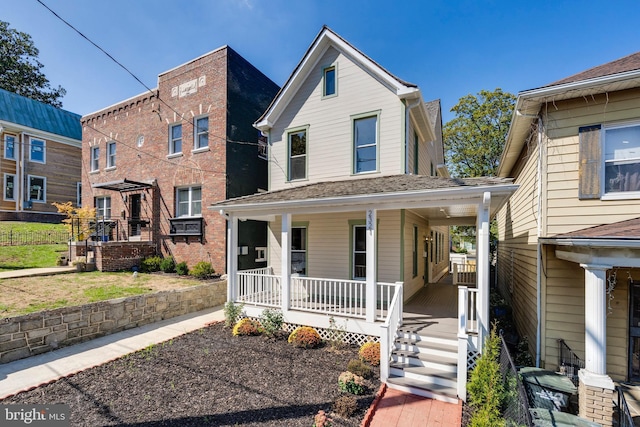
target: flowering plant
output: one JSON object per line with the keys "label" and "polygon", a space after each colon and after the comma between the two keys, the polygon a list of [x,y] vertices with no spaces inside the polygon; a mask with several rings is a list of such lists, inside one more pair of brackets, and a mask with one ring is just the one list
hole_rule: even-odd
{"label": "flowering plant", "polygon": [[364,378],[353,373],[348,371],[344,371],[346,372],[341,373],[338,380],[338,384],[341,391],[346,392],[353,394],[358,395],[364,394],[365,391]]}
{"label": "flowering plant", "polygon": [[320,336],[318,332],[313,328],[305,326],[302,326],[297,328],[289,335],[288,342],[298,347],[307,348],[314,348],[318,346],[322,341]]}
{"label": "flowering plant", "polygon": [[232,332],[234,336],[245,335],[261,335],[261,327],[260,323],[254,320],[247,318],[243,318],[235,324]]}
{"label": "flowering plant", "polygon": [[360,347],[359,354],[360,358],[374,366],[379,365],[380,361],[380,342],[367,342]]}
{"label": "flowering plant", "polygon": [[330,427],[333,425],[332,422],[333,420],[329,418],[325,412],[326,411],[320,410],[319,410],[317,415],[316,416],[315,414],[313,427]]}

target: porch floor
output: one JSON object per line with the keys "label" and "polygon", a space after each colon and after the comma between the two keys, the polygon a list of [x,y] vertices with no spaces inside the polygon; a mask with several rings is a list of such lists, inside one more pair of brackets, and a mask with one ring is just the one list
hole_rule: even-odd
{"label": "porch floor", "polygon": [[437,283],[431,283],[421,289],[415,294],[404,304],[403,311],[403,329],[418,333],[425,333],[431,335],[443,335],[450,336],[455,339],[457,332],[458,288],[452,284],[452,277],[449,273],[442,280]]}

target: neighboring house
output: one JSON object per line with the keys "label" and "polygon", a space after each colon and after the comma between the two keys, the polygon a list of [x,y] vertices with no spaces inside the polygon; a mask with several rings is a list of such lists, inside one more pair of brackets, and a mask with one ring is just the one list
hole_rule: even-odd
{"label": "neighboring house", "polygon": [[580,370],[580,416],[611,426],[613,381],[640,381],[640,286],[640,95],[640,52],[544,86],[519,93],[498,176],[513,177],[520,188],[499,213],[498,277],[501,291],[510,302],[520,334],[528,337],[539,366],[554,370],[575,371],[576,367],[559,367],[559,340],[563,340],[584,362],[584,369]]}
{"label": "neighboring house", "polygon": [[2,141],[2,151],[0,162],[2,174],[3,192],[0,202],[0,220],[48,222],[60,222],[64,217],[51,202],[64,203],[70,201],[78,207],[81,203],[80,187],[81,171],[81,128],[79,115],[0,89],[0,137]]}
{"label": "neighboring house", "polygon": [[[88,238],[103,241],[94,242],[96,265],[103,270],[117,270],[138,265],[142,256],[154,253],[174,257],[177,262],[185,261],[191,266],[200,261],[209,261],[217,272],[223,273],[225,268],[225,221],[217,213],[201,208],[218,201],[253,193],[267,187],[267,163],[259,156],[258,131],[251,125],[268,105],[278,91],[278,86],[233,50],[224,46],[159,75],[157,88],[83,117],[83,202],[97,209],[99,227]],[[248,221],[241,225],[239,262],[245,269],[264,265],[256,248],[266,248],[266,224]]]}
{"label": "neighboring house", "polygon": [[[289,326],[299,324],[328,329],[331,318],[356,340],[379,339],[382,346],[382,380],[387,381],[391,347],[402,320],[402,303],[449,272],[449,224],[480,225],[479,258],[488,261],[488,219],[515,189],[506,179],[450,179],[444,165],[439,101],[425,103],[418,87],[394,76],[327,27],[323,27],[284,86],[255,126],[268,138],[269,192],[216,203],[212,207],[228,218],[228,252],[233,255],[237,249],[237,226],[245,220],[264,220],[269,222],[268,232],[267,269],[244,271],[236,264],[234,255],[228,258],[228,299],[245,303],[244,309],[249,316],[260,316],[265,307],[280,307]],[[488,302],[488,268],[478,270],[479,285]],[[480,324],[486,328],[486,314]]]}

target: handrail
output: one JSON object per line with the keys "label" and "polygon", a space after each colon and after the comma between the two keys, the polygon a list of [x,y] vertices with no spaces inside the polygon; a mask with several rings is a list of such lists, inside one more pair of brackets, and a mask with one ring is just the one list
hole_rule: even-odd
{"label": "handrail", "polygon": [[396,290],[391,300],[388,315],[384,323],[381,327],[380,344],[380,379],[383,383],[389,378],[389,366],[391,355],[393,349],[397,331],[402,324],[403,282],[396,282],[395,286]]}
{"label": "handrail", "polygon": [[634,422],[622,388],[618,386],[615,387],[617,394],[618,398],[617,411],[617,427],[634,427]]}

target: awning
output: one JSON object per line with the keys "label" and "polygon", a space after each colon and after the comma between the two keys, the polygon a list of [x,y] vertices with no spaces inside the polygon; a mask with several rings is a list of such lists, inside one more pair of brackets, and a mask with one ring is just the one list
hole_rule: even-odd
{"label": "awning", "polygon": [[125,178],[125,179],[102,183],[92,184],[92,188],[109,190],[123,192],[137,191],[149,188],[152,188],[155,184],[155,180],[144,182],[129,180]]}

